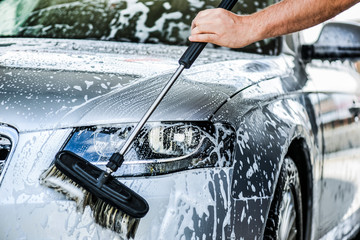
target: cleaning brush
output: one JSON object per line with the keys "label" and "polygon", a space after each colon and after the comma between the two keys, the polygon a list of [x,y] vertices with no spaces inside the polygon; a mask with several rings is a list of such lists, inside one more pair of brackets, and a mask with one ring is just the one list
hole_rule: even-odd
{"label": "cleaning brush", "polygon": [[[87,184],[81,181],[75,181],[66,174],[69,170],[67,166],[71,166],[75,169],[83,168],[91,174],[85,173],[80,170],[79,175],[90,178],[94,183],[103,171],[82,158],[71,152],[67,151],[60,151],[56,157],[55,163],[40,175],[40,183],[66,195],[67,198],[76,202],[78,211],[83,212],[86,206],[90,207],[93,214],[94,221],[103,227],[113,231],[128,239],[134,238],[140,219],[148,212],[148,204],[143,198],[112,177],[108,178],[107,186],[103,191],[108,193],[98,197],[85,189]],[[105,198],[107,195],[111,195],[111,201]],[[65,167],[63,163],[67,164]]]}
{"label": "cleaning brush", "polygon": [[[129,238],[134,238],[140,219],[145,216],[149,209],[147,202],[139,195],[114,178],[112,175],[122,164],[124,160],[124,155],[138,135],[146,122],[178,78],[185,68],[190,68],[193,63],[206,45],[205,43],[192,42],[179,60],[180,65],[147,111],[126,140],[120,151],[113,153],[106,166],[106,171],[104,171],[77,155],[68,151],[60,151],[55,158],[54,164],[40,176],[40,183],[63,193],[70,199],[76,201],[79,210],[83,211],[86,206],[90,206],[95,220],[101,226],[108,228]],[[238,0],[222,0],[218,7],[231,10]]]}

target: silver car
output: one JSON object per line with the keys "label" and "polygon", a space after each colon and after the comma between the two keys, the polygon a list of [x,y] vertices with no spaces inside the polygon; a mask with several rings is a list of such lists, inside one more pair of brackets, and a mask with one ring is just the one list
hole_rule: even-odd
{"label": "silver car", "polygon": [[[360,131],[359,118],[360,108],[359,75],[352,62],[359,58],[360,46],[360,25],[353,23],[329,23],[325,25],[317,42],[311,45],[304,45],[299,33],[258,42],[243,49],[227,49],[208,45],[191,68],[184,71],[144,127],[125,156],[125,161],[115,174],[117,179],[146,200],[149,210],[130,234],[103,227],[96,222],[94,213],[89,206],[82,208],[64,194],[40,184],[40,176],[49,168],[59,152],[70,152],[103,169],[112,153],[116,152],[159,93],[178,65],[178,59],[186,49],[191,21],[200,10],[217,6],[218,2],[209,0],[93,0],[51,0],[0,0],[0,7],[0,181],[0,239],[290,239],[347,239],[356,235],[360,225]],[[237,2],[234,12],[246,14],[254,12],[269,5],[272,1],[244,1]]]}

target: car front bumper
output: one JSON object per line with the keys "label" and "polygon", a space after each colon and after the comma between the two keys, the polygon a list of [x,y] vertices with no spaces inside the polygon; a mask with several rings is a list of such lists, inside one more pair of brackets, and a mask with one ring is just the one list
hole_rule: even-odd
{"label": "car front bumper", "polygon": [[[233,168],[202,168],[158,176],[125,178],[118,179],[146,199],[150,207],[148,214],[141,220],[135,238],[136,239],[261,239],[266,220],[267,211],[271,200],[270,197],[259,197],[244,198],[240,196],[233,198],[231,194]],[[71,129],[62,130],[20,133],[17,145],[8,164],[0,189],[0,239],[121,239],[117,234],[94,223],[89,206],[82,213],[78,210],[75,202],[67,199],[64,195],[39,184],[39,177],[42,172],[49,167],[55,156],[70,133]]]}

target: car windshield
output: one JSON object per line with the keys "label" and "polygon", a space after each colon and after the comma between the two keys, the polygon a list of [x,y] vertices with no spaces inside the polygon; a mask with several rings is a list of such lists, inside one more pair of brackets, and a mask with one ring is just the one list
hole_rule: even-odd
{"label": "car windshield", "polygon": [[[188,37],[190,32],[191,22],[198,12],[204,9],[213,8],[219,4],[220,0],[0,0],[0,12],[2,21],[0,25],[0,36],[5,37],[67,38],[74,39],[91,39],[117,41],[152,43],[160,43],[176,45],[189,45]],[[248,14],[255,12],[273,3],[274,0],[239,0],[233,11],[237,13]],[[241,50],[263,54],[278,54],[279,40],[275,38],[258,42]]]}

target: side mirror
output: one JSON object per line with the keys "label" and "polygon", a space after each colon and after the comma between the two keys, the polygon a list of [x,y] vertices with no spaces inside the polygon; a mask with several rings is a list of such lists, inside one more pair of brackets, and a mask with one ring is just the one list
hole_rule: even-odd
{"label": "side mirror", "polygon": [[353,60],[360,59],[360,24],[350,23],[332,22],[325,24],[323,28],[317,41],[312,45],[302,45],[300,51],[302,60],[305,62],[309,62],[313,59],[330,60],[344,60],[348,59]]}

